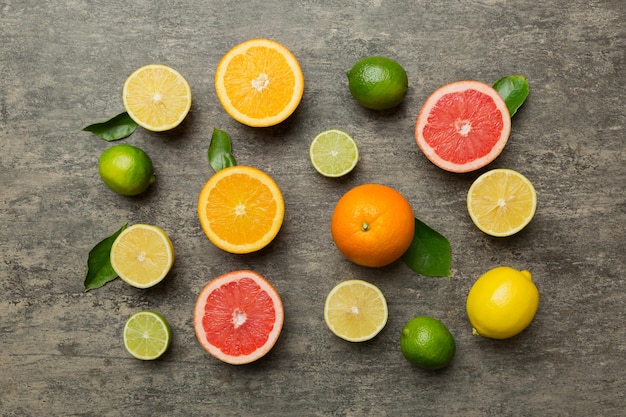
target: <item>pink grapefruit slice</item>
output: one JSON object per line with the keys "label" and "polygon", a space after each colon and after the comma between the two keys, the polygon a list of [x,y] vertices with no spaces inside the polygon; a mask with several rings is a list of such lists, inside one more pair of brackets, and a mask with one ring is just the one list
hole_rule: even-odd
{"label": "pink grapefruit slice", "polygon": [[415,136],[418,146],[429,160],[437,166],[447,171],[460,173],[473,171],[489,164],[501,153],[508,139],[511,128],[511,121],[508,109],[503,99],[495,89],[481,82],[468,80],[451,83],[437,89],[425,102],[418,116],[415,129]]}
{"label": "pink grapefruit slice", "polygon": [[196,302],[194,314],[194,327],[197,338],[205,350],[217,359],[230,364],[247,364],[260,358],[269,352],[276,342],[281,332],[284,319],[284,312],[281,298],[273,286],[263,277],[257,273],[247,270],[240,270],[221,275],[208,283],[201,292]]}

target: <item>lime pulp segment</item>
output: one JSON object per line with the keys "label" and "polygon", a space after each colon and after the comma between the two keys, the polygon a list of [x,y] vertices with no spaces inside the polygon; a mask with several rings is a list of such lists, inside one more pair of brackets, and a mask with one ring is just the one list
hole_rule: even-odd
{"label": "lime pulp segment", "polygon": [[312,142],[310,148],[310,157],[313,167],[322,175],[328,177],[340,177],[352,171],[358,162],[359,154],[357,145],[351,136],[340,130],[332,129],[321,132],[317,135]]}
{"label": "lime pulp segment", "polygon": [[125,347],[129,353],[137,359],[146,360],[153,360],[158,358],[166,351],[170,344],[171,334],[170,328],[164,317],[158,313],[151,311],[140,311],[130,316],[125,325],[123,333],[124,343]]}

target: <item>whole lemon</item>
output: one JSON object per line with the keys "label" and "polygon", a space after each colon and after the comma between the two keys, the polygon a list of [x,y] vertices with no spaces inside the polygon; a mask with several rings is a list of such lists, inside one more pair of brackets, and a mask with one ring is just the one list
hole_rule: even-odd
{"label": "whole lemon", "polygon": [[473,285],[468,294],[466,305],[467,314],[475,334],[495,339],[505,339],[517,335],[530,325],[537,311],[539,302],[539,292],[532,280],[531,274],[525,270],[519,271],[511,267],[501,266],[490,270],[481,276]]}

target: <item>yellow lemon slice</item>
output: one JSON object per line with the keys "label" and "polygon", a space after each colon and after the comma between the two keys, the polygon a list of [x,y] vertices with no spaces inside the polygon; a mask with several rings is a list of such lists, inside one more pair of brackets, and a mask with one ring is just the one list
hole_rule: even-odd
{"label": "yellow lemon slice", "polygon": [[157,64],[150,64],[142,67],[133,72],[126,80],[123,89],[123,104],[130,117],[140,126],[148,130],[158,132],[172,129],[179,125],[186,117],[191,107],[192,98],[189,84],[181,74],[168,66]]}
{"label": "yellow lemon slice", "polygon": [[147,288],[155,285],[164,279],[172,267],[174,260],[174,251],[172,243],[167,234],[161,229],[155,226],[144,224],[135,224],[123,230],[113,243],[110,254],[111,265],[120,278],[130,285],[139,288]]}
{"label": "yellow lemon slice", "polygon": [[386,300],[379,288],[372,284],[361,280],[347,280],[336,285],[327,296],[324,308],[324,319],[330,330],[337,336],[351,342],[361,342],[369,340],[376,336],[386,325],[388,316],[388,310]]}
{"label": "yellow lemon slice", "polygon": [[494,169],[483,174],[475,180],[468,191],[467,200],[467,206],[470,217],[476,226],[485,233],[497,237],[503,237],[512,235],[523,229],[531,220],[535,214],[537,203],[537,197],[535,189],[531,182],[524,176],[518,172],[510,169]]}

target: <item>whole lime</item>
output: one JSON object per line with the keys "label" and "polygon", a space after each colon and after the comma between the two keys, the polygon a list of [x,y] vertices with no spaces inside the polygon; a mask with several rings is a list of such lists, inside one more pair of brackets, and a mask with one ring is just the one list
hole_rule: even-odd
{"label": "whole lime", "polygon": [[389,58],[378,56],[370,56],[357,61],[352,68],[347,73],[349,84],[349,89],[353,97],[364,107],[376,110],[382,110],[391,108],[399,104],[404,98],[408,89],[408,78],[405,70],[399,63]]}
{"label": "whole lime", "polygon": [[99,174],[106,185],[112,190],[120,194],[128,196],[136,195],[145,191],[155,180],[152,161],[148,155],[141,149],[131,145],[124,144],[113,146],[105,150],[101,155],[99,159]]}
{"label": "whole lime", "polygon": [[417,316],[407,322],[402,332],[400,340],[401,350],[406,359],[419,366],[426,369],[437,369],[445,367],[450,364],[454,356],[456,349],[455,339],[445,325],[435,318],[427,316]]}

